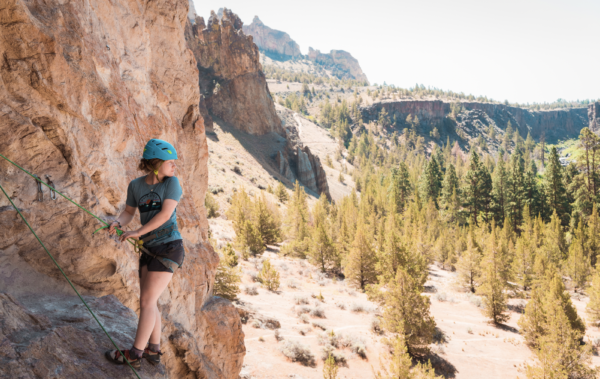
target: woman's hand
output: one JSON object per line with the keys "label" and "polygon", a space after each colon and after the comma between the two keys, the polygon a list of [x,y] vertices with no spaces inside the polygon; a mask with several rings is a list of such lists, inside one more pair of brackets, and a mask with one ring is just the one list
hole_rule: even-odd
{"label": "woman's hand", "polygon": [[109,226],[109,227],[108,231],[109,235],[115,235],[116,233],[116,227],[120,227],[118,228],[121,229],[120,223],[116,221],[113,221]]}
{"label": "woman's hand", "polygon": [[140,237],[141,235],[138,230],[134,231],[124,231],[122,235],[118,237],[121,242],[125,242],[128,238],[132,238],[136,239]]}

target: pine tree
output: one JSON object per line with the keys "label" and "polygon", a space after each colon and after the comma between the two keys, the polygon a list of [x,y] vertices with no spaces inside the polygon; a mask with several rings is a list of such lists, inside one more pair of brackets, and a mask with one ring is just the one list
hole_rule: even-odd
{"label": "pine tree", "polygon": [[398,168],[392,169],[392,179],[390,184],[389,193],[390,194],[392,203],[396,206],[396,213],[402,213],[406,205],[406,203],[411,192],[411,186],[410,186],[408,169],[405,163],[403,161]]}
{"label": "pine tree", "polygon": [[579,226],[575,231],[574,236],[569,247],[567,261],[565,265],[567,273],[575,285],[579,288],[584,288],[590,274],[591,266],[587,247],[586,234],[583,226],[583,222],[579,222]]}
{"label": "pine tree", "polygon": [[417,363],[411,370],[412,361],[407,351],[407,349],[404,335],[398,334],[389,341],[387,342],[391,349],[390,355],[388,359],[389,363],[389,368],[387,368],[385,363],[380,358],[380,366],[383,371],[374,371],[375,379],[429,379],[442,378],[435,375],[435,372],[429,361],[427,364]]}
{"label": "pine tree", "polygon": [[429,344],[431,344],[436,324],[429,312],[430,306],[430,301],[428,297],[421,295],[417,284],[403,268],[397,270],[396,277],[388,283],[387,290],[383,294],[383,326],[388,332],[402,334],[405,336],[408,353],[413,356],[420,357],[427,355],[429,352]]}
{"label": "pine tree", "polygon": [[590,259],[590,263],[593,268],[596,268],[598,259],[598,254],[600,254],[600,219],[598,215],[597,209],[597,205],[594,203],[591,214],[587,221],[588,225],[586,229],[587,237],[586,239],[587,243],[587,249],[589,252]]}
{"label": "pine tree", "polygon": [[330,353],[328,357],[325,361],[323,369],[323,378],[326,379],[337,379],[338,370],[339,370],[338,366],[334,358]]}
{"label": "pine tree", "polygon": [[280,282],[280,275],[270,263],[269,259],[267,259],[263,262],[263,266],[261,271],[258,275],[258,279],[267,289],[271,291],[275,291],[279,288]]}
{"label": "pine tree", "polygon": [[502,279],[502,272],[504,263],[495,239],[495,231],[492,225],[492,232],[489,238],[488,244],[482,266],[481,284],[477,289],[477,293],[483,297],[484,309],[484,314],[496,324],[502,323],[507,321],[509,317],[506,313],[507,307],[507,300],[504,291],[506,285],[506,281]]}
{"label": "pine tree", "polygon": [[365,225],[359,221],[353,243],[348,256],[344,273],[349,282],[353,284],[356,288],[364,289],[368,284],[372,284],[376,282],[376,272],[375,268],[376,260],[376,255],[373,249],[371,240],[365,232]]}
{"label": "pine tree", "polygon": [[516,227],[521,224],[522,218],[522,212],[524,204],[524,197],[525,193],[524,182],[524,162],[521,153],[517,151],[512,156],[509,171],[509,179],[507,189],[507,199],[506,216],[510,218],[516,232]]}
{"label": "pine tree", "polygon": [[437,163],[436,159],[432,156],[428,163],[425,166],[423,174],[421,175],[420,184],[421,199],[425,205],[430,199],[438,208],[438,198],[441,191],[442,180],[442,176]]}
{"label": "pine tree", "polygon": [[472,234],[474,232],[469,231],[467,242],[467,249],[463,251],[457,263],[458,279],[459,284],[467,288],[470,292],[475,293],[477,281],[479,277],[481,269],[480,265],[481,261],[481,254]]}
{"label": "pine tree", "polygon": [[525,173],[524,182],[524,202],[528,207],[529,211],[529,215],[534,216],[534,217],[543,213],[544,206],[542,205],[543,198],[541,197],[540,190],[537,183],[537,167],[533,158],[528,169]]}
{"label": "pine tree", "polygon": [[567,250],[564,232],[559,218],[555,210],[552,216],[549,224],[546,224],[544,234],[544,241],[541,250],[542,254],[546,257],[547,261],[552,263],[556,267],[560,266],[562,260],[566,258],[566,254]]}
{"label": "pine tree", "polygon": [[470,158],[469,169],[465,176],[465,184],[461,192],[463,196],[463,205],[467,212],[466,217],[476,223],[481,214],[485,222],[489,216],[492,187],[492,182],[490,174],[485,166],[481,164],[479,157],[476,151],[472,151]]}
{"label": "pine tree", "polygon": [[588,315],[591,322],[596,325],[596,326],[600,324],[600,270],[595,270],[595,271],[592,277],[592,281],[591,285],[588,290],[590,300],[589,301],[586,307],[586,311]]}
{"label": "pine tree", "polygon": [[314,228],[312,232],[311,245],[308,254],[312,264],[320,268],[322,272],[324,272],[330,269],[337,267],[338,259],[333,242],[327,232],[324,223]]}
{"label": "pine tree", "polygon": [[223,249],[223,256],[226,264],[230,267],[234,267],[238,265],[238,257],[231,244],[229,241]]}
{"label": "pine tree", "polygon": [[239,247],[242,250],[248,249],[253,256],[259,255],[263,253],[266,249],[259,231],[252,221],[248,220],[245,220],[244,225],[242,229],[240,234],[236,235],[236,240]]}
{"label": "pine tree", "polygon": [[455,165],[449,164],[446,170],[443,183],[441,192],[440,201],[441,208],[448,217],[448,220],[452,222],[456,216],[454,212],[458,211],[457,206],[460,205],[455,203],[459,196],[460,196],[458,192],[459,186],[458,178],[456,174]]}
{"label": "pine tree", "polygon": [[217,269],[213,291],[213,295],[222,297],[231,301],[235,300],[240,291],[239,284],[241,281],[240,269],[231,267],[226,255],[220,259]]}
{"label": "pine tree", "polygon": [[507,188],[509,185],[508,181],[509,177],[505,167],[504,158],[503,154],[499,154],[498,162],[493,173],[493,187],[492,196],[494,217],[498,224],[502,225],[506,213],[507,201]]}
{"label": "pine tree", "polygon": [[553,147],[548,158],[548,164],[545,171],[545,190],[550,212],[556,212],[563,226],[568,226],[569,210],[569,205],[567,201],[566,189],[563,180],[563,169],[559,161],[558,153],[556,147]]}
{"label": "pine tree", "polygon": [[254,203],[254,211],[253,213],[254,223],[260,234],[264,245],[269,245],[280,241],[281,231],[280,224],[278,221],[279,216],[273,214],[277,210],[270,210],[263,193]]}
{"label": "pine tree", "polygon": [[286,189],[282,182],[278,181],[278,183],[275,189],[274,193],[277,199],[282,203],[286,203],[289,199],[289,197]]}

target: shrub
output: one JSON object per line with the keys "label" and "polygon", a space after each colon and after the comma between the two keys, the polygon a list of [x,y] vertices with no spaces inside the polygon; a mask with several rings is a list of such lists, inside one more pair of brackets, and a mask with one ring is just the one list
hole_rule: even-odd
{"label": "shrub", "polygon": [[309,300],[305,296],[297,295],[295,296],[294,297],[294,302],[296,305],[309,304]]}
{"label": "shrub", "polygon": [[304,305],[296,308],[296,312],[297,316],[298,316],[309,313],[311,312],[311,308],[307,306]]}
{"label": "shrub", "polygon": [[351,307],[350,305],[350,310],[353,312],[359,313],[361,312],[368,313],[372,311],[371,307],[368,306],[368,305],[356,303],[352,303]]}
{"label": "shrub", "polygon": [[261,336],[257,339],[261,342],[264,342],[265,341],[263,337],[264,336]]}
{"label": "shrub", "polygon": [[298,282],[293,279],[289,279],[286,283],[286,284],[289,288],[293,288],[295,289],[299,287],[301,285]]}
{"label": "shrub", "polygon": [[380,318],[376,317],[371,320],[371,324],[370,328],[373,333],[379,335],[383,334],[383,328],[382,330],[381,322]]}
{"label": "shrub", "polygon": [[259,282],[258,273],[259,272],[253,271],[252,272],[248,272],[248,274],[254,283],[255,282]]}
{"label": "shrub", "polygon": [[347,309],[346,308],[346,304],[341,302],[336,302],[335,305],[339,308],[343,310]]}
{"label": "shrub", "polygon": [[328,329],[326,327],[322,322],[318,321],[314,321],[311,323],[313,327],[319,328],[323,330],[324,330]]}
{"label": "shrub", "polygon": [[271,264],[268,259],[263,262],[263,267],[258,277],[259,281],[268,289],[271,291],[276,291],[279,287],[280,283],[279,281],[280,275]]}
{"label": "shrub", "polygon": [[330,355],[329,356],[326,360],[323,369],[323,378],[326,379],[337,379],[338,367],[335,361],[335,360],[334,356]]}
{"label": "shrub", "polygon": [[310,323],[309,322],[309,319],[307,315],[308,314],[301,314],[300,317],[300,321],[306,324]]}
{"label": "shrub", "polygon": [[340,347],[344,347],[350,349],[354,353],[364,359],[366,358],[366,342],[363,337],[359,336],[355,334],[350,334],[342,333],[338,335],[338,343]]}
{"label": "shrub", "polygon": [[207,212],[207,217],[210,218],[214,218],[219,216],[220,215],[218,211],[219,211],[220,207],[218,203],[215,199],[210,192],[207,192],[205,198],[205,205]]}
{"label": "shrub", "polygon": [[253,295],[258,295],[258,293],[257,289],[255,285],[251,285],[249,286],[245,286],[244,288],[244,292],[245,294],[255,296]]}
{"label": "shrub", "polygon": [[299,330],[299,334],[300,334],[304,336],[310,332],[310,328],[308,327],[301,327]]}
{"label": "shrub", "polygon": [[280,264],[279,268],[284,271],[287,271],[288,270],[288,266],[284,263]]}
{"label": "shrub", "polygon": [[321,332],[318,336],[318,343],[321,345],[330,345],[336,348],[338,347],[339,339],[338,334],[337,336],[333,330],[328,330],[330,331]]}
{"label": "shrub", "polygon": [[310,312],[310,316],[320,318],[326,318],[325,313],[323,309],[319,307],[314,307]]}
{"label": "shrub", "polygon": [[326,361],[329,357],[333,357],[335,363],[344,365],[348,362],[347,361],[345,354],[342,352],[336,351],[334,347],[330,345],[325,345],[321,350],[321,357],[323,361]]}
{"label": "shrub", "polygon": [[318,282],[319,286],[326,286],[327,282],[325,280],[321,280]]}
{"label": "shrub", "polygon": [[316,296],[316,299],[321,302],[324,302],[325,298],[323,296],[321,292],[320,292],[318,296]]}
{"label": "shrub", "polygon": [[471,327],[468,327],[467,331],[469,334],[473,334],[473,331]]}
{"label": "shrub", "polygon": [[446,293],[437,293],[435,296],[436,300],[443,302],[447,300],[447,296]]}
{"label": "shrub", "polygon": [[279,329],[276,329],[274,333],[274,336],[275,338],[278,342],[284,339],[283,336],[280,335],[280,333]]}
{"label": "shrub", "polygon": [[262,328],[263,325],[262,324],[259,320],[254,320],[254,322],[252,324],[253,327],[256,328]]}
{"label": "shrub", "polygon": [[315,364],[314,357],[309,347],[297,341],[290,340],[286,340],[280,348],[280,351],[288,358],[293,362],[299,362],[305,365],[312,366]]}

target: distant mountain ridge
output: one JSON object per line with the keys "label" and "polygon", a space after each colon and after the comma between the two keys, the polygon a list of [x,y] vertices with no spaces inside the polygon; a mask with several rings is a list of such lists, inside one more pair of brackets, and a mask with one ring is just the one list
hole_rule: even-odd
{"label": "distant mountain ridge", "polygon": [[[344,79],[350,79],[368,82],[367,76],[362,70],[357,59],[348,52],[340,50],[333,50],[329,53],[322,53],[318,50],[313,50],[311,46],[307,56],[302,55],[298,44],[286,33],[282,31],[275,30],[267,26],[260,20],[258,16],[255,16],[251,24],[242,26],[244,33],[253,37],[254,42],[258,47],[260,51],[273,60],[282,61],[299,58],[306,58],[332,71],[337,78]],[[220,17],[222,9],[216,14]]]}

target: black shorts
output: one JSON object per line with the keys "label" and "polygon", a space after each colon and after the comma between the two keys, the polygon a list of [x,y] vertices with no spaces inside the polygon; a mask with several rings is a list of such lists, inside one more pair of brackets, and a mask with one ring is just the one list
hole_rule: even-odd
{"label": "black shorts", "polygon": [[[181,266],[184,260],[185,254],[182,240],[175,240],[156,246],[146,247],[150,252],[158,256],[166,258],[177,263]],[[163,272],[169,272],[174,273],[171,269],[166,267],[161,261],[149,255],[142,252],[139,262],[139,275],[141,279],[141,271],[143,266],[147,266],[148,271]]]}

